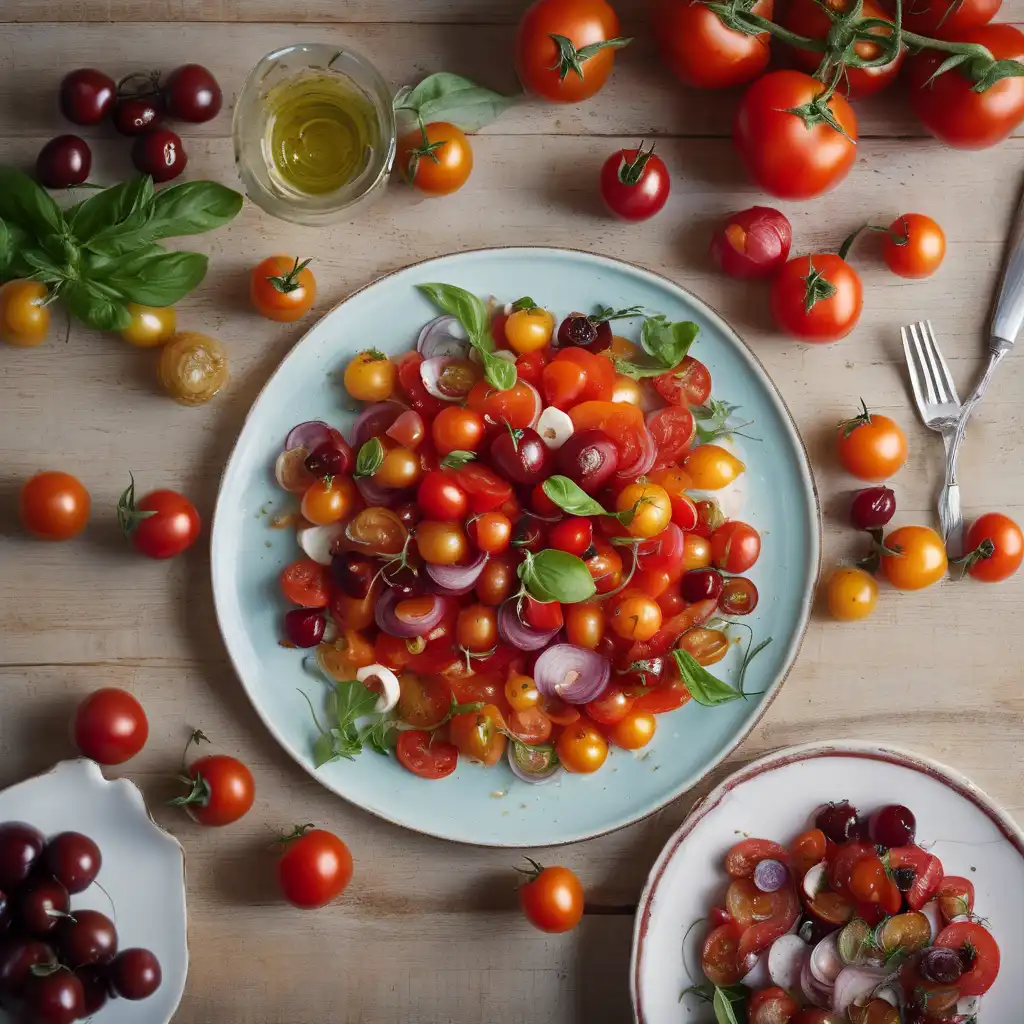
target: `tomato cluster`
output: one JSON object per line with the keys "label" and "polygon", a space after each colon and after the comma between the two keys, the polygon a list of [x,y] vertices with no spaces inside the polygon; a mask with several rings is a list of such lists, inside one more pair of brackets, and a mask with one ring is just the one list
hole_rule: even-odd
{"label": "tomato cluster", "polygon": [[[890,971],[901,1003],[922,1022],[949,1018],[960,999],[982,996],[994,983],[1000,967],[999,947],[988,928],[974,913],[974,885],[968,878],[946,875],[940,859],[916,844],[916,820],[909,807],[885,804],[866,818],[847,801],[821,806],[810,826],[787,846],[761,838],[745,838],[730,848],[723,863],[730,882],[722,903],[711,908],[701,957],[704,974],[716,987],[747,985],[737,995],[751,1024],[898,1024],[906,1018],[879,991],[878,980]],[[836,983],[842,971],[865,971],[866,988],[852,1000]]]}
{"label": "tomato cluster", "polygon": [[[573,312],[559,324],[551,312],[524,300],[492,311],[490,329],[499,351],[514,357],[519,379],[503,390],[486,381],[482,365],[456,353],[427,359],[413,351],[394,360],[373,349],[358,354],[344,369],[345,389],[368,405],[352,429],[351,442],[319,420],[294,428],[276,465],[278,482],[299,498],[298,540],[307,556],[284,568],[280,590],[294,608],[285,615],[286,644],[316,649],[319,666],[336,681],[394,676],[392,699],[382,687],[380,708],[398,723],[395,754],[402,765],[422,778],[442,778],[455,770],[459,755],[489,765],[526,747],[548,750],[570,772],[600,769],[611,745],[631,750],[645,746],[656,732],[654,715],[678,708],[690,698],[672,654],[677,646],[706,667],[724,658],[731,646],[723,631],[703,625],[714,614],[737,616],[752,613],[759,599],[756,585],[745,575],[760,557],[761,537],[747,522],[726,521],[714,499],[689,492],[723,489],[745,470],[732,450],[712,442],[697,444],[694,411],[711,397],[709,368],[689,354],[667,372],[637,381],[617,371],[639,351],[601,320]],[[534,664],[558,633],[573,648],[597,654],[611,676],[607,685],[582,700],[562,701],[534,677]],[[534,561],[560,566],[544,584],[532,580]],[[561,573],[573,573],[580,597],[562,591]],[[636,401],[662,405],[646,417]],[[566,336],[588,344],[557,344]]]}

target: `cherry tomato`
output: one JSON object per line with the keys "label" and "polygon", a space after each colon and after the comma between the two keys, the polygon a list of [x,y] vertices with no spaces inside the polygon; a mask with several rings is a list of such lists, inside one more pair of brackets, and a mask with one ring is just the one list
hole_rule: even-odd
{"label": "cherry tomato", "polygon": [[621,748],[631,750],[641,749],[653,740],[656,729],[656,719],[652,713],[643,711],[632,711],[611,727],[609,737],[612,743]]}
{"label": "cherry tomato", "polygon": [[158,380],[164,391],[181,404],[196,405],[204,403],[214,397],[228,381],[229,373],[226,351],[219,341],[200,332],[186,331],[175,334],[160,351],[158,366]]}
{"label": "cherry tomato", "polygon": [[[834,23],[834,16],[847,13],[851,6],[850,0],[831,0],[822,7],[813,0],[795,0],[787,8],[783,23],[792,32],[809,38],[825,40]],[[902,46],[896,58],[879,67],[846,67],[838,89],[849,99],[857,99],[874,94],[889,86],[896,80],[907,50]],[[821,53],[794,47],[790,49],[797,65],[806,72],[813,74],[821,62]],[[861,18],[891,20],[890,12],[873,0],[864,0]],[[881,56],[882,50],[879,45],[863,40],[854,44],[856,55],[865,60],[873,60]],[[868,29],[874,36],[889,36],[892,30],[876,25]],[[908,17],[904,11],[904,26],[909,28]]]}
{"label": "cherry tomato", "polygon": [[117,83],[101,71],[91,68],[83,68],[72,71],[63,77],[59,89],[59,103],[62,115],[68,120],[79,125],[98,125],[110,111],[114,104],[117,94]]}
{"label": "cherry tomato", "polygon": [[974,910],[975,889],[973,883],[968,879],[957,876],[944,876],[935,894],[939,904],[939,908],[945,922],[949,924],[956,918],[970,915]]}
{"label": "cherry tomato", "polygon": [[480,414],[471,409],[453,405],[449,405],[439,413],[434,420],[431,428],[433,441],[439,454],[445,456],[456,450],[467,451],[478,451],[484,436],[484,420]]}
{"label": "cherry tomato", "polygon": [[863,291],[860,277],[850,264],[834,253],[821,253],[811,256],[802,256],[789,260],[772,280],[770,298],[772,315],[779,328],[800,340],[812,343],[830,343],[847,336],[858,323],[863,305]]}
{"label": "cherry tomato", "polygon": [[445,402],[427,392],[421,377],[420,368],[424,360],[419,353],[410,351],[399,358],[396,365],[399,383],[413,409],[425,417],[432,417],[446,406]]}
{"label": "cherry tomato", "polygon": [[77,708],[72,727],[73,740],[82,754],[103,765],[121,764],[140,752],[148,739],[149,731],[148,720],[142,706],[136,698],[125,690],[111,687],[97,690],[85,697]]}
{"label": "cherry tomato", "polygon": [[704,404],[710,396],[712,386],[710,372],[704,363],[688,355],[676,369],[653,378],[652,383],[664,401],[673,405],[688,405],[699,406]]}
{"label": "cherry tomato", "polygon": [[[722,89],[746,84],[765,72],[770,56],[770,34],[765,32],[752,35],[727,27],[715,12],[696,0],[659,0],[654,9],[652,24],[662,59],[676,77],[688,86],[705,89]],[[771,20],[773,13],[773,0],[757,0],[751,9],[753,13]]]}
{"label": "cherry tomato", "polygon": [[771,277],[788,259],[792,240],[792,225],[783,214],[772,208],[756,206],[731,215],[714,234],[710,246],[710,254],[715,263],[728,275],[743,279]]}
{"label": "cherry tomato", "polygon": [[489,468],[474,462],[470,462],[452,473],[457,483],[469,497],[470,512],[481,514],[497,509],[512,497],[512,486]]}
{"label": "cherry tomato", "polygon": [[598,730],[582,721],[578,721],[566,726],[557,742],[556,751],[559,759],[567,771],[584,774],[594,773],[603,765],[608,755],[608,747],[607,740]]}
{"label": "cherry tomato", "polygon": [[627,596],[617,602],[610,620],[611,629],[622,638],[637,641],[648,641],[662,625],[662,613],[659,605],[652,598],[644,596]]}
{"label": "cherry tomato", "polygon": [[861,619],[871,614],[877,602],[878,586],[872,575],[860,568],[845,566],[841,566],[832,573],[825,585],[825,596],[829,614],[838,621],[853,621]]}
{"label": "cherry tomato", "polygon": [[509,731],[521,741],[531,745],[543,744],[550,739],[553,729],[553,722],[538,708],[531,708],[521,711],[514,711],[510,716],[508,722]]}
{"label": "cherry tomato", "polygon": [[41,282],[23,279],[9,281],[0,287],[0,339],[19,347],[33,347],[42,343],[46,336],[50,323],[50,307],[46,303],[49,289]]}
{"label": "cherry tomato", "polygon": [[632,710],[635,698],[628,695],[620,686],[610,685],[595,699],[586,704],[585,708],[588,716],[596,722],[603,725],[613,725],[623,720]]}
{"label": "cherry tomato", "polygon": [[194,123],[201,123],[213,119],[220,111],[222,104],[222,91],[213,75],[202,65],[191,63],[177,67],[169,76],[163,88],[163,99],[169,115],[176,120]]}
{"label": "cherry tomato", "polygon": [[889,417],[868,412],[866,406],[862,406],[862,412],[854,418],[840,424],[837,433],[837,453],[841,464],[846,471],[859,479],[867,481],[882,481],[894,475],[904,464],[907,458],[907,440],[902,428]]}
{"label": "cherry tomato", "polygon": [[473,168],[473,154],[469,139],[459,128],[447,122],[434,122],[422,128],[417,127],[401,137],[398,142],[396,165],[406,182],[429,196],[448,195],[460,189],[467,181]]}
{"label": "cherry tomato", "polygon": [[453,565],[465,560],[469,550],[467,538],[461,524],[450,522],[442,522],[431,520],[425,520],[418,525],[415,536],[415,542],[420,555],[425,561],[439,565]]}
{"label": "cherry tomato", "polygon": [[169,489],[162,489],[151,492],[138,501],[134,501],[134,480],[121,496],[118,508],[118,520],[125,535],[129,537],[137,550],[149,558],[164,559],[177,556],[193,545],[198,538],[202,524],[195,508],[184,495]]}
{"label": "cherry tomato", "polygon": [[569,605],[565,610],[565,625],[567,639],[569,643],[592,650],[596,649],[604,636],[605,622],[604,611],[600,604],[580,603]]}
{"label": "cherry tomato", "polygon": [[255,782],[251,772],[241,761],[228,755],[214,754],[199,758],[190,764],[187,774],[193,786],[189,793],[172,801],[175,806],[184,806],[189,815],[198,823],[205,826],[225,826],[238,820],[250,810],[255,798]]}
{"label": "cherry tomato", "polygon": [[75,187],[86,181],[92,166],[92,153],[86,141],[77,136],[68,134],[56,137],[45,144],[38,154],[35,167],[37,180],[46,188],[59,189]]}
{"label": "cherry tomato", "polygon": [[934,942],[934,946],[955,949],[968,964],[957,985],[961,996],[981,996],[990,989],[996,978],[1000,965],[1000,951],[997,943],[989,931],[981,925],[972,921],[951,923],[939,933]]}
{"label": "cherry tomato", "polygon": [[647,422],[648,429],[658,449],[659,462],[677,462],[685,458],[691,447],[694,438],[695,424],[694,416],[687,408],[673,406],[655,411],[651,414]]}
{"label": "cherry tomato", "polygon": [[582,557],[593,544],[593,525],[590,519],[579,517],[570,517],[554,525],[548,534],[548,540],[551,547]]}
{"label": "cherry tomato", "polygon": [[89,493],[76,478],[66,473],[54,471],[46,471],[33,476],[22,487],[19,498],[19,509],[22,526],[36,537],[44,540],[59,541],[71,539],[83,531],[89,519],[91,504]]}
{"label": "cherry tomato", "polygon": [[374,647],[358,630],[346,629],[334,641],[321,644],[317,650],[317,662],[324,671],[338,682],[348,681],[354,678],[358,669],[371,665],[378,660]]}
{"label": "cherry tomato", "polygon": [[801,833],[791,844],[789,852],[789,864],[801,875],[805,873],[811,868],[825,859],[827,848],[827,842],[824,832],[817,828],[813,828]]}
{"label": "cherry tomato", "polygon": [[421,481],[417,493],[417,502],[422,512],[432,520],[449,521],[462,521],[468,512],[469,500],[467,495],[458,484],[454,476],[444,471],[433,471],[425,475]]}
{"label": "cherry tomato", "polygon": [[749,837],[734,844],[727,853],[724,864],[726,872],[733,878],[752,878],[757,864],[764,860],[773,859],[786,863],[788,855],[784,847],[772,841]]}
{"label": "cherry tomato", "polygon": [[343,380],[345,388],[352,397],[362,401],[373,402],[381,402],[391,397],[396,385],[397,368],[395,364],[379,350],[370,349],[360,352],[346,367]]}
{"label": "cherry tomato", "polygon": [[987,24],[999,11],[1003,0],[964,0],[958,3],[953,0],[914,0],[903,12],[903,24],[906,29],[932,38],[949,39],[958,39],[963,30]]}
{"label": "cherry tomato", "polygon": [[[519,24],[515,41],[514,58],[517,74],[525,89],[552,102],[576,102],[589,98],[601,89],[612,69],[615,49],[627,44],[630,40],[619,38],[619,21],[610,5],[603,0],[536,0],[524,14]],[[576,55],[585,48],[590,54],[581,58]],[[566,38],[568,45],[559,43],[554,36]]]}
{"label": "cherry tomato", "polygon": [[713,563],[717,568],[729,573],[737,574],[748,571],[756,562],[760,552],[761,544],[760,534],[752,527],[745,523],[737,521],[729,521],[717,530],[711,537]]}
{"label": "cherry tomato", "polygon": [[622,220],[632,222],[647,220],[661,210],[667,201],[670,190],[670,179],[668,170],[661,158],[654,155],[654,145],[648,150],[644,150],[642,144],[638,148],[618,150],[606,160],[601,170],[599,182],[600,192],[605,205],[612,214]]}
{"label": "cherry tomato", "polygon": [[402,447],[409,449],[416,449],[422,441],[427,431],[422,416],[414,410],[406,410],[399,415],[394,422],[386,431],[386,435]]}
{"label": "cherry tomato", "polygon": [[528,383],[538,389],[541,385],[543,370],[550,358],[550,352],[547,348],[534,351],[520,355],[516,362],[518,380]]}
{"label": "cherry tomato", "polygon": [[317,608],[324,607],[329,603],[331,590],[330,585],[331,569],[310,559],[301,559],[286,567],[281,573],[280,584],[284,597],[292,603],[302,607]]}
{"label": "cherry tomato", "polygon": [[719,630],[695,627],[683,634],[679,641],[678,648],[689,652],[701,665],[706,667],[721,661],[727,654],[730,648],[730,642],[726,634]]}
{"label": "cherry tomato", "polygon": [[654,484],[635,483],[626,486],[616,497],[615,506],[617,512],[635,510],[632,518],[626,526],[626,533],[635,538],[652,538],[661,533],[669,524],[671,517],[671,505],[668,495],[662,487]]}
{"label": "cherry tomato", "polygon": [[500,710],[493,704],[486,704],[478,710],[456,715],[450,721],[450,740],[465,757],[493,766],[504,754],[507,743],[506,737],[502,731],[504,724]]}
{"label": "cherry tomato", "polygon": [[788,1024],[800,1011],[800,1004],[783,989],[773,985],[773,987],[755,992],[752,996],[748,1008],[748,1016],[749,1024]]}
{"label": "cherry tomato", "polygon": [[326,477],[314,482],[303,494],[300,506],[301,515],[310,522],[319,525],[329,525],[350,515],[354,507],[357,493],[351,479],[344,477]]}
{"label": "cherry tomato", "polygon": [[974,521],[966,535],[965,548],[968,553],[965,563],[967,573],[977,580],[985,582],[999,582],[1007,579],[1017,571],[1024,560],[1024,536],[1016,523],[1007,516],[997,513],[988,513]]}
{"label": "cherry tomato", "polygon": [[325,906],[343,893],[351,880],[353,869],[353,860],[347,845],[335,835],[324,830],[301,826],[285,840],[285,851],[277,863],[278,882],[285,899],[294,906],[303,909],[315,909]]}
{"label": "cherry tomato", "polygon": [[[881,903],[886,900],[888,894],[893,885],[886,873],[884,865],[878,857],[865,857],[855,863],[851,871],[848,885],[853,896],[860,901],[870,903]],[[901,898],[897,896],[896,909],[899,909]]]}
{"label": "cherry tomato", "polygon": [[183,172],[189,160],[180,136],[166,128],[158,128],[136,137],[131,150],[132,163],[140,173],[150,175],[158,183],[173,179]]}
{"label": "cherry tomato", "polygon": [[123,339],[134,346],[142,348],[152,348],[161,346],[176,333],[176,314],[173,307],[152,307],[129,302],[127,306],[132,322],[120,332]]}
{"label": "cherry tomato", "polygon": [[[982,91],[975,91],[975,84],[965,65],[932,77],[949,54],[927,49],[908,59],[907,81],[910,91],[910,104],[915,114],[929,132],[946,144],[957,148],[978,149],[993,146],[1011,134],[1024,117],[1024,79],[1018,76],[1003,78]],[[1024,60],[1024,33],[1011,24],[991,24],[957,31],[956,40],[983,46],[998,60]]]}
{"label": "cherry tomato", "polygon": [[637,697],[633,709],[636,713],[643,712],[657,715],[671,711],[683,706],[691,700],[693,696],[675,672],[668,679],[664,679],[657,685]]}
{"label": "cherry tomato", "polygon": [[395,447],[386,450],[382,463],[373,475],[373,481],[383,487],[395,489],[404,489],[414,486],[418,481],[422,472],[421,458],[415,453],[401,447]]}
{"label": "cherry tomato", "polygon": [[734,144],[754,181],[767,193],[786,199],[808,199],[832,189],[845,177],[854,162],[858,135],[856,116],[848,101],[836,92],[827,102],[827,109],[844,131],[837,131],[823,119],[809,125],[794,111],[812,104],[826,90],[824,85],[803,72],[785,70],[769,72],[749,85],[741,100],[735,116],[733,134]]}
{"label": "cherry tomato", "polygon": [[912,844],[906,846],[894,847],[889,850],[889,864],[893,871],[903,867],[911,868],[914,873],[914,880],[910,888],[905,894],[905,899],[912,910],[919,911],[932,900],[940,885],[943,877],[943,867],[939,858]]}
{"label": "cherry tomato", "polygon": [[518,380],[512,388],[504,390],[493,389],[484,379],[475,385],[470,392],[467,400],[469,408],[485,417],[485,421],[495,425],[507,424],[514,429],[523,429],[529,427],[539,412],[538,397],[535,391],[523,381]]}
{"label": "cherry tomato", "polygon": [[715,490],[723,488],[734,481],[745,469],[745,464],[727,449],[717,444],[710,443],[700,445],[691,451],[682,465],[691,478],[693,487],[702,490]]}
{"label": "cherry tomato", "polygon": [[930,586],[944,576],[948,566],[946,550],[941,537],[931,528],[919,526],[906,526],[893,531],[884,538],[885,549],[899,553],[881,555],[881,570],[891,584],[898,590],[916,590]]}
{"label": "cherry tomato", "polygon": [[[316,283],[312,272],[308,269],[309,259],[301,261],[296,257],[277,255],[265,259],[254,268],[250,277],[250,301],[259,314],[271,320],[281,322],[294,322],[306,314],[313,305],[316,295]],[[392,366],[392,385],[394,380],[394,370]]]}
{"label": "cherry tomato", "polygon": [[475,589],[477,597],[482,603],[497,606],[509,597],[518,581],[512,561],[508,556],[488,559],[477,581]]}
{"label": "cherry tomato", "polygon": [[399,763],[412,773],[422,778],[434,780],[444,778],[452,774],[457,769],[458,751],[453,744],[437,739],[435,733],[413,729],[400,731],[395,752]]}
{"label": "cherry tomato", "polygon": [[551,340],[554,329],[554,319],[551,313],[539,306],[525,309],[516,309],[509,315],[504,329],[507,342],[510,348],[516,352],[526,354],[546,348]]}
{"label": "cherry tomato", "polygon": [[582,886],[577,876],[569,869],[561,866],[546,868],[530,860],[531,870],[526,872],[529,880],[519,888],[518,895],[521,908],[532,925],[545,932],[558,933],[569,931],[576,927],[582,918],[584,910],[584,895]]}
{"label": "cherry tomato", "polygon": [[899,276],[912,279],[929,277],[937,270],[944,257],[946,249],[945,235],[940,226],[931,218],[923,214],[909,213],[900,216],[890,224],[882,243],[882,255],[890,270]]}
{"label": "cherry tomato", "polygon": [[716,986],[727,986],[737,984],[747,971],[740,962],[738,953],[740,939],[743,933],[739,925],[732,920],[712,930],[705,940],[701,956],[701,965],[705,975]]}
{"label": "cherry tomato", "polygon": [[493,607],[482,604],[471,604],[461,609],[457,616],[456,637],[457,643],[467,650],[478,653],[492,649],[497,642],[497,617]]}
{"label": "cherry tomato", "polygon": [[[418,729],[432,729],[443,721],[447,715],[451,704],[452,689],[445,681],[438,677],[424,678],[411,672],[404,672],[399,676],[400,686],[400,696],[396,711],[399,720]],[[379,655],[381,649],[381,642],[386,636],[382,634],[378,638],[376,649]],[[408,655],[404,640],[399,642]]]}
{"label": "cherry tomato", "polygon": [[770,894],[772,909],[771,916],[764,920],[760,920],[744,931],[739,943],[738,956],[741,962],[746,963],[751,954],[759,954],[790,929],[796,921],[801,911],[801,904],[792,886],[788,884],[782,888]]}
{"label": "cherry tomato", "polygon": [[683,561],[683,568],[685,572],[706,568],[710,566],[712,562],[711,545],[709,540],[695,533],[684,534]]}
{"label": "cherry tomato", "polygon": [[512,535],[512,524],[508,517],[499,512],[489,512],[470,522],[469,532],[471,539],[479,550],[488,554],[499,554],[508,549]]}
{"label": "cherry tomato", "polygon": [[506,682],[504,690],[505,696],[513,710],[519,712],[530,710],[537,707],[540,701],[540,694],[532,678],[515,672],[511,672]]}

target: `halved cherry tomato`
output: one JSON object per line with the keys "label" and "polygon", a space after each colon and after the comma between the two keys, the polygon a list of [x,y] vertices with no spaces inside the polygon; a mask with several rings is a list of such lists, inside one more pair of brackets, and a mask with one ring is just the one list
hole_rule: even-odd
{"label": "halved cherry tomato", "polygon": [[512,486],[492,470],[475,462],[471,462],[452,472],[457,483],[469,496],[470,510],[476,515],[496,510],[512,497]]}
{"label": "halved cherry tomato", "polygon": [[996,978],[1000,965],[1000,950],[994,938],[986,928],[973,921],[951,923],[939,933],[934,942],[935,946],[956,950],[969,965],[956,984],[961,996],[981,996],[990,989]]}
{"label": "halved cherry tomato", "polygon": [[500,710],[494,704],[486,704],[479,710],[453,716],[449,725],[451,741],[463,755],[488,765],[493,765],[503,756],[508,741],[503,731],[504,723]]}
{"label": "halved cherry tomato", "polygon": [[726,634],[719,630],[696,627],[689,630],[681,637],[678,645],[679,649],[687,651],[701,665],[706,667],[715,664],[720,661],[728,654],[731,644]]}
{"label": "halved cherry tomato", "polygon": [[402,730],[399,735],[395,751],[397,759],[407,770],[422,778],[434,780],[449,776],[456,770],[458,758],[458,749],[451,743],[436,739],[434,733],[422,730]]}
{"label": "halved cherry tomato", "polygon": [[847,923],[852,919],[857,909],[856,904],[850,899],[838,893],[830,891],[824,891],[817,894],[814,899],[808,901],[807,905],[810,913],[815,917],[833,926],[839,926]]}
{"label": "halved cherry tomato", "polygon": [[636,406],[626,403],[588,401],[574,406],[568,411],[576,432],[593,429],[601,430],[613,441],[618,452],[620,468],[633,465],[641,453],[643,436],[646,429],[643,412]]}
{"label": "halved cherry tomato", "polygon": [[973,911],[975,894],[974,885],[970,880],[959,876],[945,876],[935,893],[943,919],[949,924],[955,917],[970,915]]}
{"label": "halved cherry tomato", "polygon": [[413,409],[426,418],[431,418],[448,405],[444,401],[429,394],[422,381],[420,367],[424,358],[417,352],[411,351],[404,354],[397,362],[399,383]]}
{"label": "halved cherry tomato", "polygon": [[658,448],[658,459],[663,462],[677,462],[684,458],[691,448],[695,430],[695,421],[693,415],[688,408],[671,406],[652,413],[647,422],[647,427]]}
{"label": "halved cherry tomato", "polygon": [[285,568],[281,573],[280,584],[283,594],[288,601],[301,607],[324,607],[329,603],[331,593],[330,578],[331,569],[310,559],[300,559]]}
{"label": "halved cherry tomato", "polygon": [[409,672],[400,675],[400,696],[396,711],[397,717],[403,722],[419,729],[432,729],[441,723],[447,714],[451,705],[452,689],[438,677],[424,678]]}
{"label": "halved cherry tomato", "polygon": [[824,860],[826,852],[827,842],[825,835],[820,829],[814,828],[801,833],[793,842],[790,847],[790,864],[794,870],[801,874],[805,873],[812,867]]}
{"label": "halved cherry tomato", "polygon": [[844,896],[850,896],[851,892],[849,887],[851,874],[854,866],[858,861],[867,857],[875,856],[876,851],[874,845],[861,841],[852,841],[841,845],[836,849],[835,854],[829,864],[829,880],[833,889]]}
{"label": "halved cherry tomato", "polygon": [[635,698],[627,695],[621,687],[610,684],[599,696],[585,705],[586,714],[596,722],[603,725],[614,725],[624,719],[630,712],[635,702]]}
{"label": "halved cherry tomato", "polygon": [[749,927],[759,920],[764,920],[771,916],[773,908],[770,895],[758,889],[751,878],[741,878],[732,880],[726,893],[725,905],[729,918],[745,929]]}
{"label": "halved cherry tomato", "polygon": [[748,1024],[789,1024],[800,1011],[800,1004],[783,989],[776,986],[753,993],[748,1006]]}
{"label": "halved cherry tomato", "polygon": [[682,406],[686,405],[697,406],[702,405],[709,399],[712,387],[710,372],[704,363],[688,355],[677,368],[667,373],[654,377],[652,383],[664,401],[672,405]]}
{"label": "halved cherry tomato", "polygon": [[717,611],[717,602],[713,600],[705,600],[690,605],[677,615],[664,622],[656,634],[649,641],[634,643],[629,651],[629,660],[634,661],[663,656],[673,647],[681,635],[694,626],[702,625]]}
{"label": "halved cherry tomato", "polygon": [[558,350],[552,365],[559,362],[574,364],[583,369],[585,381],[579,397],[579,401],[611,401],[615,390],[615,366],[607,356],[577,347],[569,347]]}
{"label": "halved cherry tomato", "polygon": [[508,728],[510,732],[523,742],[529,744],[538,744],[543,743],[551,737],[554,723],[538,708],[534,707],[519,711],[513,711],[508,720]]}
{"label": "halved cherry tomato", "polygon": [[772,902],[772,915],[765,920],[759,921],[745,931],[740,940],[738,952],[741,962],[746,962],[748,956],[759,953],[766,949],[778,938],[791,928],[800,914],[801,904],[792,885],[788,884],[770,894]]}
{"label": "halved cherry tomato", "polygon": [[470,392],[467,399],[469,408],[485,417],[485,422],[489,419],[490,425],[499,426],[506,423],[514,429],[524,429],[532,423],[537,413],[537,395],[525,381],[518,380],[512,388],[505,390],[499,390],[494,388],[484,380],[476,384]]}
{"label": "halved cherry tomato", "polygon": [[714,929],[706,938],[702,949],[701,962],[702,968],[709,981],[718,986],[726,986],[738,983],[746,972],[739,956],[739,946],[743,931],[736,922],[730,921]]}
{"label": "halved cherry tomato", "polygon": [[556,697],[542,697],[540,704],[540,709],[554,724],[566,726],[579,722],[581,715],[577,708],[562,701]]}
{"label": "halved cherry tomato", "polygon": [[757,864],[764,860],[773,859],[784,863],[788,862],[788,851],[778,843],[758,838],[743,839],[731,847],[726,856],[725,869],[732,878],[747,878],[752,877]]}
{"label": "halved cherry tomato", "polygon": [[892,870],[902,867],[911,867],[915,872],[915,879],[911,887],[905,894],[906,901],[912,910],[919,911],[933,898],[943,878],[943,867],[938,857],[928,853],[916,845],[891,848],[889,854],[889,863]]}

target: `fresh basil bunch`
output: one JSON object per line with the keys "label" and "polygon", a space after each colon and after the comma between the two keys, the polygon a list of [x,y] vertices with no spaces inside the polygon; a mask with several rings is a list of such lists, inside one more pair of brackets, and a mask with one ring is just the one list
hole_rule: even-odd
{"label": "fresh basil bunch", "polygon": [[0,281],[28,277],[47,285],[52,294],[63,299],[74,316],[98,330],[120,331],[130,324],[129,302],[158,307],[173,305],[204,280],[209,258],[200,253],[168,251],[158,243],[165,238],[202,233],[230,222],[242,207],[243,195],[213,181],[189,181],[155,192],[151,177],[145,175],[95,193],[64,211],[40,185],[15,168],[0,167]]}

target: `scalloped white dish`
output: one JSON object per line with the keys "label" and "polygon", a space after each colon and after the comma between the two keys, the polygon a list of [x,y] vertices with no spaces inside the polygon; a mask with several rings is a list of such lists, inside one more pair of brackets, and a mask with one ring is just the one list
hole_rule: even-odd
{"label": "scalloped white dish", "polygon": [[[80,759],[61,762],[49,771],[16,784],[0,792],[0,822],[15,820],[30,823],[49,836],[64,831],[79,831],[98,843],[104,860],[97,881],[88,890],[72,897],[72,909],[92,908],[107,914],[117,925],[120,948],[143,947],[154,951],[162,967],[162,986],[146,1001],[111,1000],[92,1020],[98,1024],[169,1024],[180,1002],[187,978],[188,960],[184,854],[181,844],[152,821],[140,790],[127,779],[107,780],[96,762]],[[14,1018],[0,1010],[0,1024],[13,1024]]]}
{"label": "scalloped white dish", "polygon": [[700,969],[701,922],[720,898],[728,879],[722,866],[725,853],[745,834],[788,844],[804,828],[813,809],[830,800],[847,800],[864,809],[895,801],[912,808],[917,820],[917,842],[940,858],[947,874],[969,877],[975,885],[977,912],[987,919],[1001,950],[1002,970],[981,1001],[979,1024],[1007,1024],[1021,1020],[1024,1000],[1024,866],[1024,832],[987,795],[950,768],[916,754],[863,742],[833,741],[788,748],[755,761],[729,777],[694,808],[664,848],[649,875],[637,912],[630,969],[631,998],[638,1024],[708,1024],[716,1019],[710,1006],[692,997],[680,1000],[683,989],[703,979]]}

